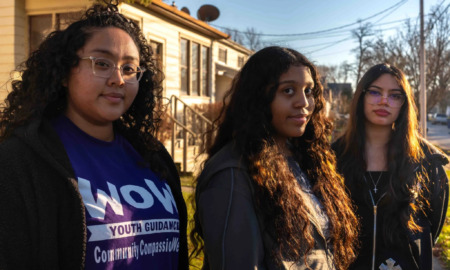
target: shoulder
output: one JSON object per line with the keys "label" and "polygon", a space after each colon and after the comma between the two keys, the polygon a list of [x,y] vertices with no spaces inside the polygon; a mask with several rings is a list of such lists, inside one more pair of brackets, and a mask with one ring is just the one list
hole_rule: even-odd
{"label": "shoulder", "polygon": [[28,146],[21,140],[15,136],[13,135],[1,143],[0,144],[0,163],[2,164],[1,168],[2,167],[6,168],[6,164],[13,162],[14,160],[22,158],[30,155],[32,152]]}
{"label": "shoulder", "polygon": [[249,177],[248,170],[239,152],[232,143],[229,143],[210,158],[205,164],[203,169],[198,178],[197,189],[199,193],[208,188],[216,187],[221,189],[226,188],[230,188],[232,183],[238,185],[242,191],[246,191],[245,193],[251,189],[248,183]]}
{"label": "shoulder", "polygon": [[242,158],[238,151],[233,144],[234,143],[230,143],[226,145],[209,159],[205,164],[204,168],[201,175],[205,176],[209,176],[228,168],[237,168],[242,169],[246,168]]}
{"label": "shoulder", "polygon": [[154,152],[155,159],[158,159],[161,164],[159,165],[169,174],[164,176],[170,179],[166,179],[171,182],[171,184],[181,187],[180,182],[179,175],[173,159],[165,147],[162,143],[158,141],[157,144],[158,144]]}
{"label": "shoulder", "polygon": [[331,147],[332,149],[338,157],[343,151],[345,146],[344,145],[344,141],[343,137],[341,137],[339,138],[331,144]]}
{"label": "shoulder", "polygon": [[161,142],[157,141],[156,143],[157,145],[157,149],[156,151],[159,157],[166,162],[171,163],[173,163],[173,160],[171,156],[165,147]]}
{"label": "shoulder", "polygon": [[420,144],[425,156],[425,162],[435,166],[444,166],[449,163],[449,157],[438,148],[422,137],[420,140]]}

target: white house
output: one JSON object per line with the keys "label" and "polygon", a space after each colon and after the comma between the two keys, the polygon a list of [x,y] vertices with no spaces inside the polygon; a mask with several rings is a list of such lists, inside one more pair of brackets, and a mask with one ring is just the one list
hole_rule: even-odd
{"label": "white house", "polygon": [[[137,0],[132,3],[121,2],[119,7],[122,13],[131,19],[138,22],[147,38],[151,43],[161,61],[165,76],[164,87],[166,96],[176,95],[189,104],[197,104],[212,103],[222,98],[224,91],[228,88],[232,78],[252,52],[246,48],[230,40],[228,35],[180,10],[175,6],[168,5],[160,0],[154,0],[148,5],[140,4],[141,1]],[[11,86],[7,83],[13,77],[17,78],[17,74],[12,72],[16,66],[25,60],[30,51],[34,50],[46,35],[55,29],[66,27],[69,22],[80,15],[80,11],[90,6],[95,1],[89,0],[1,0],[0,5],[0,100],[3,100]]]}

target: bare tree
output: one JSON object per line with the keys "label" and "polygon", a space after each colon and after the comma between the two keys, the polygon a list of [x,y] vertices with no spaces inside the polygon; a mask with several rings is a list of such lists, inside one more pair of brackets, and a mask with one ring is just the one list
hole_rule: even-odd
{"label": "bare tree", "polygon": [[224,32],[229,35],[232,40],[240,44],[243,44],[244,42],[244,38],[242,33],[236,29],[228,28],[227,27]]}
{"label": "bare tree", "polygon": [[338,77],[341,82],[346,83],[353,68],[352,64],[350,64],[346,61],[345,61],[341,63],[338,70]]}
{"label": "bare tree", "polygon": [[360,24],[360,26],[356,29],[352,31],[352,36],[357,39],[358,43],[358,47],[354,50],[357,54],[357,60],[356,81],[358,82],[361,76],[363,70],[367,61],[367,52],[370,46],[370,42],[365,42],[365,38],[373,35],[372,25],[370,23],[366,23],[364,24]]}
{"label": "bare tree", "polygon": [[338,78],[337,67],[335,66],[330,66],[318,65],[317,67],[321,76],[323,82],[331,82],[335,83],[338,82]]}
{"label": "bare tree", "polygon": [[[440,6],[436,7],[429,16],[427,36],[427,41],[428,47],[426,52],[427,56],[427,76],[426,80],[427,84],[427,93],[428,109],[432,108],[441,101],[449,101],[448,98],[450,90],[450,21],[449,3],[446,7]],[[450,105],[447,102],[446,105]]]}
{"label": "bare tree", "polygon": [[242,32],[236,29],[232,28],[227,28],[224,32],[230,35],[231,39],[236,42],[240,44],[245,46],[251,50],[256,51],[263,48],[266,44],[262,41],[261,37],[261,33],[256,30],[255,28],[251,27],[250,27],[244,32]]}
{"label": "bare tree", "polygon": [[249,27],[244,33],[246,44],[249,49],[255,51],[262,49],[265,45],[263,41],[261,39],[261,33],[256,30],[255,28],[251,27]]}

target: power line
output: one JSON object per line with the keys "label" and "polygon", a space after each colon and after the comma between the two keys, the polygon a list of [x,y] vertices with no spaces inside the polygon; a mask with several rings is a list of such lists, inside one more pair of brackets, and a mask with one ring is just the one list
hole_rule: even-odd
{"label": "power line", "polygon": [[397,6],[396,8],[394,8],[389,12],[379,19],[373,24],[375,24],[381,21],[388,16],[394,12],[399,8],[400,8],[401,5]]}
{"label": "power line", "polygon": [[309,54],[315,53],[316,52],[321,51],[328,48],[332,47],[338,44],[348,40],[352,38],[350,37],[343,39],[337,41],[330,45],[320,48],[316,50],[307,52]]}
{"label": "power line", "polygon": [[[326,35],[322,35],[307,37],[293,37],[282,39],[264,39],[264,42],[266,42],[270,44],[275,44],[291,42],[302,40],[303,41],[321,39],[326,39],[338,37],[349,37],[351,31],[358,29],[356,28],[352,28],[354,29],[341,30],[330,33]],[[395,26],[387,28],[380,28],[383,26],[398,23],[403,23],[410,19],[411,18],[406,18],[408,19],[405,19],[393,21],[372,25],[374,30],[378,32],[382,32],[391,30],[396,29],[398,29],[398,26]],[[335,41],[333,41],[329,43],[333,43]]]}
{"label": "power line", "polygon": [[[408,1],[409,0],[401,0],[392,6],[366,18],[358,20],[356,22],[341,26],[317,31],[303,33],[285,34],[264,34],[252,33],[252,34],[260,36],[286,37],[293,36],[300,36],[311,35],[329,32],[336,30],[343,29],[360,23],[369,20],[382,14],[394,8],[396,8],[402,5]],[[239,31],[226,27],[219,26],[217,25],[211,24],[212,26],[223,29],[228,30],[232,30],[242,34],[247,34],[250,32],[244,31]]]}
{"label": "power line", "polygon": [[[445,6],[444,5],[443,11],[440,11],[442,6],[446,1],[447,0],[443,0],[438,6],[438,7],[434,9],[435,11],[433,12],[439,11],[439,13],[429,13],[426,17],[435,15],[437,18],[434,19],[434,22],[430,20],[430,24],[432,24],[439,19],[442,15],[442,14],[446,13],[449,7],[450,7],[450,3]],[[412,19],[417,19],[420,17],[418,16],[416,17],[408,18],[400,20],[376,24],[376,26],[382,26],[399,22],[405,22]],[[328,46],[321,48],[318,49],[314,51],[307,52],[306,54],[312,54],[319,51],[332,47],[337,44],[342,42],[346,40],[344,39],[345,40],[340,40]],[[373,29],[380,32],[388,31],[389,30],[398,29],[399,26],[395,26],[391,27],[378,29]],[[335,55],[345,51],[341,51],[339,52],[335,52],[318,55],[315,56],[315,58],[320,57],[322,57],[330,55]],[[388,14],[381,19],[380,19],[375,23],[379,22],[386,17],[391,14],[392,14],[392,12],[388,12],[390,13]],[[310,46],[308,47],[312,47],[314,46]]]}

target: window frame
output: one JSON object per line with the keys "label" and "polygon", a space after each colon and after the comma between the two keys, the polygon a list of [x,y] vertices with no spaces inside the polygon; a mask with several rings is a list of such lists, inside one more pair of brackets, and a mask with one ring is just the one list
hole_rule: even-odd
{"label": "window frame", "polygon": [[[60,19],[61,21],[60,14],[68,14],[75,15],[78,19],[83,13],[82,7],[78,9],[69,9],[49,11],[48,10],[40,12],[29,12],[26,14],[27,18],[26,30],[27,30],[26,48],[29,54],[32,52],[32,48],[37,49],[42,42],[48,34],[52,32],[56,30],[60,30],[61,28]],[[33,16],[48,16],[49,14],[51,17],[51,26],[49,29],[49,33],[45,35],[43,39],[37,44],[32,44],[32,25],[31,21]]]}
{"label": "window frame", "polygon": [[[227,64],[228,56],[228,52],[227,48],[218,47],[218,61],[223,63],[226,64]],[[224,58],[221,54],[222,51],[224,54]]]}
{"label": "window frame", "polygon": [[[180,69],[180,93],[187,96],[206,97],[210,97],[210,75],[211,73],[210,56],[211,47],[197,40],[181,36],[179,42],[180,50],[179,48],[180,55],[179,59]],[[187,55],[187,67],[183,62],[183,52],[182,52],[184,45],[181,43],[185,41],[187,43],[186,47]],[[183,73],[186,72],[187,82],[183,84]],[[195,45],[198,49],[194,52],[198,55],[194,58],[193,54]],[[206,56],[206,66],[203,62],[204,53]],[[185,84],[187,84],[187,91],[183,90]],[[196,79],[196,86],[194,86],[194,76]],[[192,62],[196,60],[196,64]]]}
{"label": "window frame", "polygon": [[245,57],[241,55],[238,55],[237,64],[238,68],[242,68],[244,66],[245,62]]}

